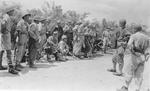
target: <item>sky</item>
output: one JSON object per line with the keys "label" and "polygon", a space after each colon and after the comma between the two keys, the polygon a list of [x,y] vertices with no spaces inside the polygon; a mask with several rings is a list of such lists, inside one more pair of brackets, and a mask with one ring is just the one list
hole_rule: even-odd
{"label": "sky", "polygon": [[[36,8],[41,8],[41,7],[45,1],[54,1],[56,5],[62,5],[63,10],[65,11],[70,10],[74,10],[80,13],[87,12],[91,13],[90,14],[89,19],[93,19],[96,18],[100,20],[103,18],[107,18],[106,19],[119,21],[119,19],[127,19],[127,20],[130,24],[131,22],[143,24],[150,25],[150,7],[150,0],[4,0],[7,1],[13,1],[22,4],[23,8],[27,9]],[[0,0],[1,1],[3,0]]]}

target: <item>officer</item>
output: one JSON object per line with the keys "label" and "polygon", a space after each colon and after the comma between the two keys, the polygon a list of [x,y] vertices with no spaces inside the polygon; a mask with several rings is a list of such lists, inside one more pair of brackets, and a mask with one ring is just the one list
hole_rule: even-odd
{"label": "officer", "polygon": [[37,53],[39,51],[37,51],[40,45],[39,43],[41,38],[40,39],[40,35],[38,29],[38,25],[40,21],[40,17],[36,16],[37,17],[34,17],[33,21],[30,26],[29,35],[30,36],[29,41],[29,67],[31,68],[35,68],[34,63],[35,59],[36,61]]}
{"label": "officer", "polygon": [[28,32],[29,30],[29,26],[30,18],[31,14],[27,12],[23,12],[22,19],[18,22],[17,27],[18,36],[17,45],[16,55],[15,59],[16,61],[16,65],[15,69],[19,71],[21,71],[22,68],[24,68],[20,63],[25,53],[27,45],[29,38]]}
{"label": "officer", "polygon": [[126,64],[127,69],[126,74],[125,85],[119,90],[117,91],[128,91],[128,89],[130,85],[133,78],[135,79],[136,83],[136,91],[140,91],[140,88],[142,84],[143,77],[144,65],[145,63],[148,59],[149,54],[148,51],[149,44],[149,40],[148,36],[145,35],[142,31],[142,27],[139,25],[138,24],[135,28],[135,32],[136,32],[135,34],[131,35],[130,39],[128,43],[128,46],[130,50],[131,54],[131,56],[130,54],[131,58],[128,62],[127,60],[127,66]]}
{"label": "officer", "polygon": [[7,60],[8,64],[8,72],[14,74],[18,74],[18,73],[14,68],[12,63],[11,52],[11,35],[10,34],[12,22],[11,23],[11,18],[9,17],[13,16],[15,9],[11,7],[7,7],[9,8],[6,8],[6,11],[4,15],[3,16],[1,26],[1,44],[2,50],[0,50],[0,70],[4,70],[7,69],[3,67],[2,64],[2,60],[4,51],[6,51],[7,55],[7,58],[8,62]]}

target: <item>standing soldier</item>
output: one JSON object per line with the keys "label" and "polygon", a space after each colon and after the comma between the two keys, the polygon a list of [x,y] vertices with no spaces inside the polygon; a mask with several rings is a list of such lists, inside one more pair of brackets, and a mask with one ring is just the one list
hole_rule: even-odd
{"label": "standing soldier", "polygon": [[142,27],[138,25],[138,26],[135,27],[135,29],[136,33],[132,35],[131,35],[130,39],[128,43],[128,46],[130,50],[131,54],[131,58],[128,62],[127,60],[127,72],[125,81],[125,85],[119,90],[117,91],[128,91],[128,89],[130,85],[133,78],[135,78],[136,82],[136,91],[140,91],[140,88],[142,84],[143,77],[144,65],[145,63],[148,59],[149,54],[148,51],[149,44],[149,40],[148,36],[145,35],[142,31]]}
{"label": "standing soldier", "polygon": [[117,40],[116,43],[116,48],[118,45],[118,41],[121,41],[119,42],[123,41],[123,37],[124,38],[126,34],[131,34],[127,31],[126,24],[126,20],[120,20],[119,23],[119,27],[115,32],[116,36],[115,34]]}
{"label": "standing soldier", "polygon": [[35,66],[34,67],[34,62],[36,59],[38,51],[37,50],[39,46],[39,42],[41,38],[40,37],[38,29],[38,25],[40,20],[40,17],[34,17],[33,21],[30,26],[29,34],[30,38],[29,39],[29,66],[30,68],[34,68]]}
{"label": "standing soldier", "polygon": [[12,8],[7,8],[6,10],[6,14],[3,15],[1,26],[1,44],[2,50],[0,52],[0,70],[2,70],[7,69],[3,67],[2,64],[2,60],[4,51],[6,51],[7,55],[8,65],[8,72],[14,74],[18,74],[18,73],[14,68],[12,63],[11,52],[11,35],[10,34],[12,22],[11,23],[11,18],[9,17],[13,16],[14,12],[14,9]]}
{"label": "standing soldier", "polygon": [[39,60],[42,56],[42,50],[45,48],[43,47],[46,42],[47,38],[46,37],[47,28],[48,24],[47,26],[48,22],[47,24],[47,19],[43,18],[41,18],[40,21],[42,25],[41,26],[41,30],[40,28],[39,33],[41,40],[39,41],[40,45],[38,49],[37,59]]}
{"label": "standing soldier", "polygon": [[110,37],[110,32],[109,34],[110,29],[108,28],[106,29],[105,29],[102,36],[103,40],[103,52],[106,53],[106,49],[107,50]]}
{"label": "standing soldier", "polygon": [[59,43],[63,34],[64,34],[63,29],[61,25],[61,22],[59,21],[57,21],[57,24],[54,30],[53,31],[53,32],[56,31],[58,32],[58,41]]}
{"label": "standing soldier", "polygon": [[16,56],[15,61],[16,59],[16,65],[15,69],[19,71],[21,71],[21,70],[23,67],[20,63],[25,53],[28,41],[29,36],[28,35],[29,28],[30,16],[32,15],[26,12],[24,12],[22,18],[18,23],[17,26],[18,36],[17,45]]}
{"label": "standing soldier", "polygon": [[64,28],[63,31],[64,29],[64,35],[66,35],[68,39],[67,42],[67,43],[69,47],[69,51],[72,52],[73,50],[73,43],[72,45],[73,37],[73,33],[70,23],[67,23]]}

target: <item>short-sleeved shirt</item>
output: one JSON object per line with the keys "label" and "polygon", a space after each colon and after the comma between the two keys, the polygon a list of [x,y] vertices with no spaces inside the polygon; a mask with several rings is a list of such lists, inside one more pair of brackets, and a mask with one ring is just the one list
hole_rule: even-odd
{"label": "short-sleeved shirt", "polygon": [[17,30],[22,34],[27,34],[28,35],[29,28],[29,24],[22,19],[18,22],[17,26]]}
{"label": "short-sleeved shirt", "polygon": [[60,41],[58,45],[59,48],[61,52],[68,50],[69,50],[69,48],[67,44],[65,43],[67,42],[61,41]]}
{"label": "short-sleeved shirt", "polygon": [[[138,32],[136,33],[132,35],[131,35],[130,39],[128,43],[128,46],[134,49],[138,49],[137,50],[137,52],[141,51],[143,52],[141,53],[145,53],[146,50],[149,46],[149,40],[148,36],[147,36],[143,33],[142,32]],[[136,53],[136,50],[134,50],[135,51]],[[140,51],[138,51],[138,50],[139,50]]]}
{"label": "short-sleeved shirt", "polygon": [[34,39],[35,40],[37,40],[39,37],[38,25],[37,24],[33,22],[30,26],[30,30],[29,31],[30,37]]}
{"label": "short-sleeved shirt", "polygon": [[10,32],[11,30],[12,23],[11,20],[10,16],[8,14],[4,14],[6,15],[3,15],[2,23],[5,23],[6,24],[7,32]]}

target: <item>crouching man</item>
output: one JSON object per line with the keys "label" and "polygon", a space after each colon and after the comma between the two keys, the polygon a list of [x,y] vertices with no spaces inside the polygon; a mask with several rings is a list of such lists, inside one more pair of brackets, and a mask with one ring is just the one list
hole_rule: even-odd
{"label": "crouching man", "polygon": [[65,60],[68,60],[66,57],[69,52],[69,48],[67,44],[67,37],[68,36],[64,35],[63,34],[62,39],[59,43],[58,45],[60,53],[61,53]]}
{"label": "crouching man", "polygon": [[58,48],[58,32],[56,31],[54,31],[52,36],[50,36],[47,40],[45,51],[47,55],[47,58],[49,62],[52,62],[51,59],[50,55],[54,55],[55,56],[55,60],[58,61],[65,61],[61,59]]}

